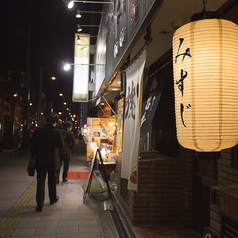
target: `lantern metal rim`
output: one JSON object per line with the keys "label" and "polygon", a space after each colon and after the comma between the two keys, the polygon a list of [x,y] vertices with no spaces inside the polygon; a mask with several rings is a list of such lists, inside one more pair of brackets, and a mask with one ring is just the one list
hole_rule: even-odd
{"label": "lantern metal rim", "polygon": [[196,150],[196,158],[199,159],[204,159],[208,160],[219,159],[221,158],[221,153],[220,151],[216,152],[197,152]]}
{"label": "lantern metal rim", "polygon": [[219,18],[219,14],[217,12],[211,11],[203,11],[198,13],[197,13],[191,16],[191,22],[199,20],[208,19],[214,19]]}

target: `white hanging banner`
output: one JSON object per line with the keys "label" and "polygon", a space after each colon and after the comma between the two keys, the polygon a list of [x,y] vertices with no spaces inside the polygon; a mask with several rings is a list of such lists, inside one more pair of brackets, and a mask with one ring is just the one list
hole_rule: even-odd
{"label": "white hanging banner", "polygon": [[88,100],[88,94],[89,72],[89,68],[90,46],[90,35],[88,34],[75,34],[75,38],[74,57],[74,67],[73,82],[73,86],[72,101],[77,102],[87,102]]}
{"label": "white hanging banner", "polygon": [[132,190],[137,191],[138,183],[138,159],[139,145],[140,133],[141,111],[141,103],[142,99],[141,86],[146,58],[146,51],[144,50],[133,65],[132,65],[126,70],[126,74],[127,82],[125,106],[124,121],[123,144],[122,158],[122,162],[121,177],[127,179],[128,179],[128,189]]}

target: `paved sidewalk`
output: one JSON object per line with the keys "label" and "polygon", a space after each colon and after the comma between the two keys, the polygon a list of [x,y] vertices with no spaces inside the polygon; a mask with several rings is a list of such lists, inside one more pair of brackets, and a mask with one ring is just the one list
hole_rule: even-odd
{"label": "paved sidewalk", "polygon": [[[119,237],[110,213],[110,211],[104,211],[103,202],[87,197],[85,205],[83,202],[83,190],[81,185],[86,183],[86,180],[70,180],[66,183],[61,182],[57,187],[57,193],[60,199],[56,204],[50,205],[48,194],[48,185],[46,189],[45,204],[41,213],[35,212],[36,204],[35,198],[36,178],[27,176],[26,167],[29,157],[29,152],[20,151],[17,156],[8,158],[3,160],[0,165],[0,238],[14,237],[15,238],[34,237],[43,238],[72,238],[76,237],[85,238],[114,238]],[[90,170],[85,165],[85,149],[83,145],[76,145],[74,152],[71,157],[70,171]]]}
{"label": "paved sidewalk", "polygon": [[[133,226],[127,222],[127,219],[114,198],[114,211],[104,210],[104,203],[88,197],[85,204],[83,202],[83,193],[82,184],[86,184],[86,180],[70,180],[66,183],[61,182],[57,187],[57,192],[59,196],[59,201],[55,204],[51,205],[48,197],[47,184],[46,188],[45,204],[41,213],[35,212],[36,204],[35,200],[36,186],[36,179],[27,175],[26,169],[29,156],[29,152],[23,151],[19,151],[18,156],[6,158],[0,162],[0,238],[81,238],[144,238],[146,237],[155,238],[159,237],[164,238],[180,237],[187,238],[202,238],[195,231],[182,227],[176,225],[178,224],[146,224],[139,226]],[[84,144],[77,144],[71,156],[70,166],[69,171],[75,172],[79,171],[90,170],[86,167],[85,154],[86,152]]]}

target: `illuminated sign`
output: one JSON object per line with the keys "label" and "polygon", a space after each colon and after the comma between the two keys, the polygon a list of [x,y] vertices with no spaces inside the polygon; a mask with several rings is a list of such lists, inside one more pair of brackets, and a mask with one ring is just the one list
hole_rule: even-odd
{"label": "illuminated sign", "polygon": [[72,101],[77,102],[87,102],[88,100],[88,94],[89,72],[89,67],[90,45],[90,35],[88,34],[75,34],[74,58],[74,69],[73,82],[73,86]]}

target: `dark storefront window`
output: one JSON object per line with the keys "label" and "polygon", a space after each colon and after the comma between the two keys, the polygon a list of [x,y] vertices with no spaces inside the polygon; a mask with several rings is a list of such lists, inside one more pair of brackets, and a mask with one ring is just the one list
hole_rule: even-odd
{"label": "dark storefront window", "polygon": [[[143,97],[142,108],[142,121],[140,146],[144,145],[143,146],[142,152],[151,151],[157,151],[162,154],[176,157],[178,152],[178,144],[176,132],[174,97],[173,68],[171,59],[172,55],[171,50],[170,50],[161,57],[161,58],[150,67],[148,73],[148,81],[144,84],[145,88]],[[142,140],[146,138],[146,142]]]}
{"label": "dark storefront window", "polygon": [[154,117],[152,127],[154,128],[151,130],[155,132],[155,150],[159,151],[160,153],[172,156],[176,156],[177,155],[178,145],[176,133],[175,115],[174,102],[174,96],[173,79],[172,68],[168,74],[162,94]]}
{"label": "dark storefront window", "polygon": [[128,180],[123,178],[121,178],[121,190],[120,194],[121,196],[125,202],[128,202],[128,190],[127,188],[128,184]]}

